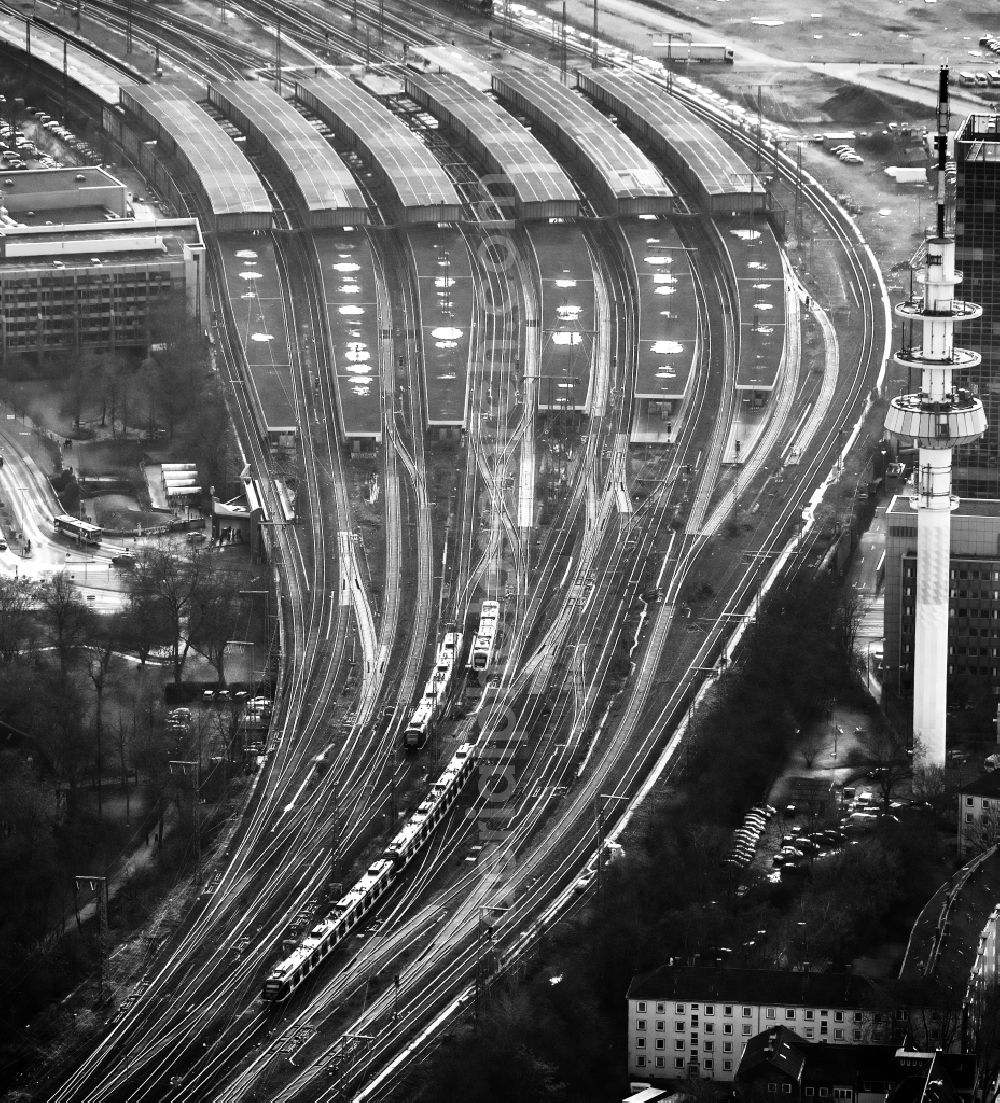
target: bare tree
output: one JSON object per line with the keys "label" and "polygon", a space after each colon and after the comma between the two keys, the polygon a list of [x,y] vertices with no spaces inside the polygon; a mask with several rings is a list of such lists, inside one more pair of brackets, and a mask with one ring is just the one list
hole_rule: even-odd
{"label": "bare tree", "polygon": [[94,726],[96,749],[98,813],[103,815],[103,761],[102,746],[104,711],[104,696],[110,681],[114,676],[119,644],[119,618],[113,617],[96,622],[87,647],[87,673],[93,686],[95,695]]}
{"label": "bare tree", "polygon": [[207,659],[215,668],[220,686],[225,686],[225,651],[230,640],[235,637],[241,614],[240,582],[234,573],[216,568],[205,572],[194,598],[189,619],[188,634],[192,646]]}
{"label": "bare tree", "polygon": [[873,779],[881,794],[883,806],[888,807],[900,783],[912,775],[912,765],[905,736],[892,727],[884,718],[878,717],[871,728],[858,735],[858,743],[866,762],[871,768]]}
{"label": "bare tree", "polygon": [[827,743],[826,725],[822,724],[814,724],[809,727],[799,744],[799,749],[804,763],[807,769],[812,768],[816,758]]}
{"label": "bare tree", "polygon": [[42,615],[59,657],[60,669],[65,678],[73,654],[86,640],[94,629],[95,616],[82,600],[77,586],[68,573],[63,570],[39,585],[35,591]]}
{"label": "bare tree", "polygon": [[181,683],[188,653],[192,644],[188,631],[189,618],[197,612],[206,577],[210,572],[208,559],[199,552],[186,559],[159,549],[149,549],[140,553],[135,566],[130,569],[128,577],[131,595],[141,607],[154,608],[163,619],[164,627],[169,631],[171,655],[175,685]]}
{"label": "bare tree", "polygon": [[5,577],[0,579],[0,663],[12,663],[30,642],[32,637],[32,611],[35,599],[34,586],[29,580]]}

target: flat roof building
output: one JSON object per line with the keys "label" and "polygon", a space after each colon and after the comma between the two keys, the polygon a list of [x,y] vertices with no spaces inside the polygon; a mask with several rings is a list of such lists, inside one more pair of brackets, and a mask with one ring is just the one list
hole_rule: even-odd
{"label": "flat roof building", "polygon": [[511,215],[524,220],[577,217],[580,205],[578,193],[558,162],[530,132],[492,99],[456,76],[445,74],[408,74],[405,81],[406,94],[423,108],[435,116],[446,130],[455,137],[492,176],[488,182],[502,209],[508,203]]}
{"label": "flat roof building", "polygon": [[75,221],[95,222],[111,214],[119,218],[125,218],[129,210],[128,192],[126,186],[103,167],[88,166],[50,169],[33,169],[0,172],[0,205],[22,225],[42,225],[57,211],[60,223]]}
{"label": "flat roof building", "polygon": [[208,85],[208,97],[211,103],[246,135],[249,143],[266,154],[280,171],[285,182],[294,192],[306,226],[311,229],[366,225],[368,221],[367,205],[349,170],[324,137],[286,100],[268,84],[260,81],[216,81]]}
{"label": "flat roof building", "polygon": [[37,354],[80,347],[111,348],[148,345],[154,312],[180,295],[196,324],[202,324],[206,315],[204,245],[196,219],[174,219],[143,222],[122,221],[33,227],[7,226],[0,229],[0,344],[4,363],[11,354]]}
{"label": "flat roof building", "polygon": [[674,210],[674,192],[653,164],[629,138],[582,96],[568,89],[555,78],[522,70],[506,70],[493,76],[493,91],[515,110],[523,114],[571,156],[581,170],[592,179],[595,192],[610,214],[617,215],[668,214]]}
{"label": "flat roof building", "polygon": [[298,82],[295,90],[299,101],[332,129],[339,138],[358,151],[390,193],[393,207],[392,217],[406,224],[458,221],[462,214],[461,201],[447,173],[428,147],[399,118],[346,76],[324,76]]}
{"label": "flat roof building", "polygon": [[167,84],[121,90],[121,102],[127,113],[148,130],[169,156],[174,157],[188,173],[206,216],[209,228],[222,232],[271,228],[273,218],[271,201],[252,165],[220,124],[182,89]]}

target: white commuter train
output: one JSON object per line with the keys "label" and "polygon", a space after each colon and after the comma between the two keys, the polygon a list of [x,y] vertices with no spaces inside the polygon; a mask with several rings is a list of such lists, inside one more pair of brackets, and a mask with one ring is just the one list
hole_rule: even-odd
{"label": "white commuter train", "polygon": [[481,609],[479,624],[473,643],[469,666],[477,674],[488,670],[492,662],[494,649],[500,621],[500,604],[495,601],[483,601]]}
{"label": "white commuter train", "polygon": [[365,873],[346,894],[337,901],[327,915],[320,919],[268,973],[262,992],[263,999],[272,1002],[285,1000],[360,922],[378,900],[392,885],[454,803],[473,770],[476,759],[474,743],[459,746],[443,772],[429,790],[424,800],[385,849],[381,857],[370,865]]}
{"label": "white commuter train", "polygon": [[434,668],[427,682],[421,699],[411,716],[404,732],[403,743],[405,749],[412,751],[419,750],[425,743],[435,724],[445,707],[454,682],[454,677],[459,664],[462,647],[462,634],[458,632],[446,632],[439,647]]}

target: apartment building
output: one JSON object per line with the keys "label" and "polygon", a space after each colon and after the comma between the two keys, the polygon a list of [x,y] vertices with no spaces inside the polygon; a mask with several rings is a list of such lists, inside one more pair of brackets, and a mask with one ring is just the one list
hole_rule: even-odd
{"label": "apartment building", "polygon": [[671,965],[634,979],[628,991],[628,1071],[631,1081],[651,1083],[694,1077],[732,1082],[748,1042],[763,1031],[782,1025],[806,1040],[836,1045],[862,1043],[898,1044],[919,1034],[918,1044],[941,1045],[941,1014],[935,1009],[908,1010],[877,1007],[869,981],[857,975]]}
{"label": "apartment building", "polygon": [[984,850],[1000,840],[1000,771],[983,774],[969,782],[960,785],[958,800],[958,853],[961,858]]}
{"label": "apartment building", "polygon": [[775,1027],[750,1040],[736,1074],[736,1094],[748,1103],[803,1103],[826,1100],[844,1103],[883,1103],[888,1096],[898,1103],[920,1103],[969,1103],[975,1096],[978,1063],[975,1055],[901,1049],[893,1045],[849,1044],[837,1045],[809,1042],[784,1027]]}

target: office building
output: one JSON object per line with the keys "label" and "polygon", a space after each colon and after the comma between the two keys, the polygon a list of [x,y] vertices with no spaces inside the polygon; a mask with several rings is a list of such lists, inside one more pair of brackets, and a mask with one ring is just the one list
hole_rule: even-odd
{"label": "office building", "polygon": [[969,116],[957,130],[954,145],[956,176],[955,234],[955,260],[963,275],[963,294],[981,306],[983,312],[963,326],[963,343],[980,354],[982,361],[965,376],[971,389],[983,402],[989,426],[982,439],[955,451],[955,489],[962,496],[1000,498],[1000,115],[976,114]]}
{"label": "office building", "polygon": [[203,328],[206,320],[204,246],[198,222],[190,218],[142,221],[121,220],[47,225],[3,225],[0,229],[0,359],[5,365],[11,355],[38,356],[80,348],[123,348],[148,346],[156,313],[169,303],[182,301],[194,324]]}
{"label": "office building", "polygon": [[[1000,500],[962,499],[956,511],[950,514],[951,550],[947,583],[948,612],[946,681],[950,700],[957,705],[976,704],[992,713],[1000,695]],[[908,497],[899,494],[892,499],[885,513],[884,667],[882,684],[887,693],[906,700],[912,695],[917,614],[917,513]]]}

